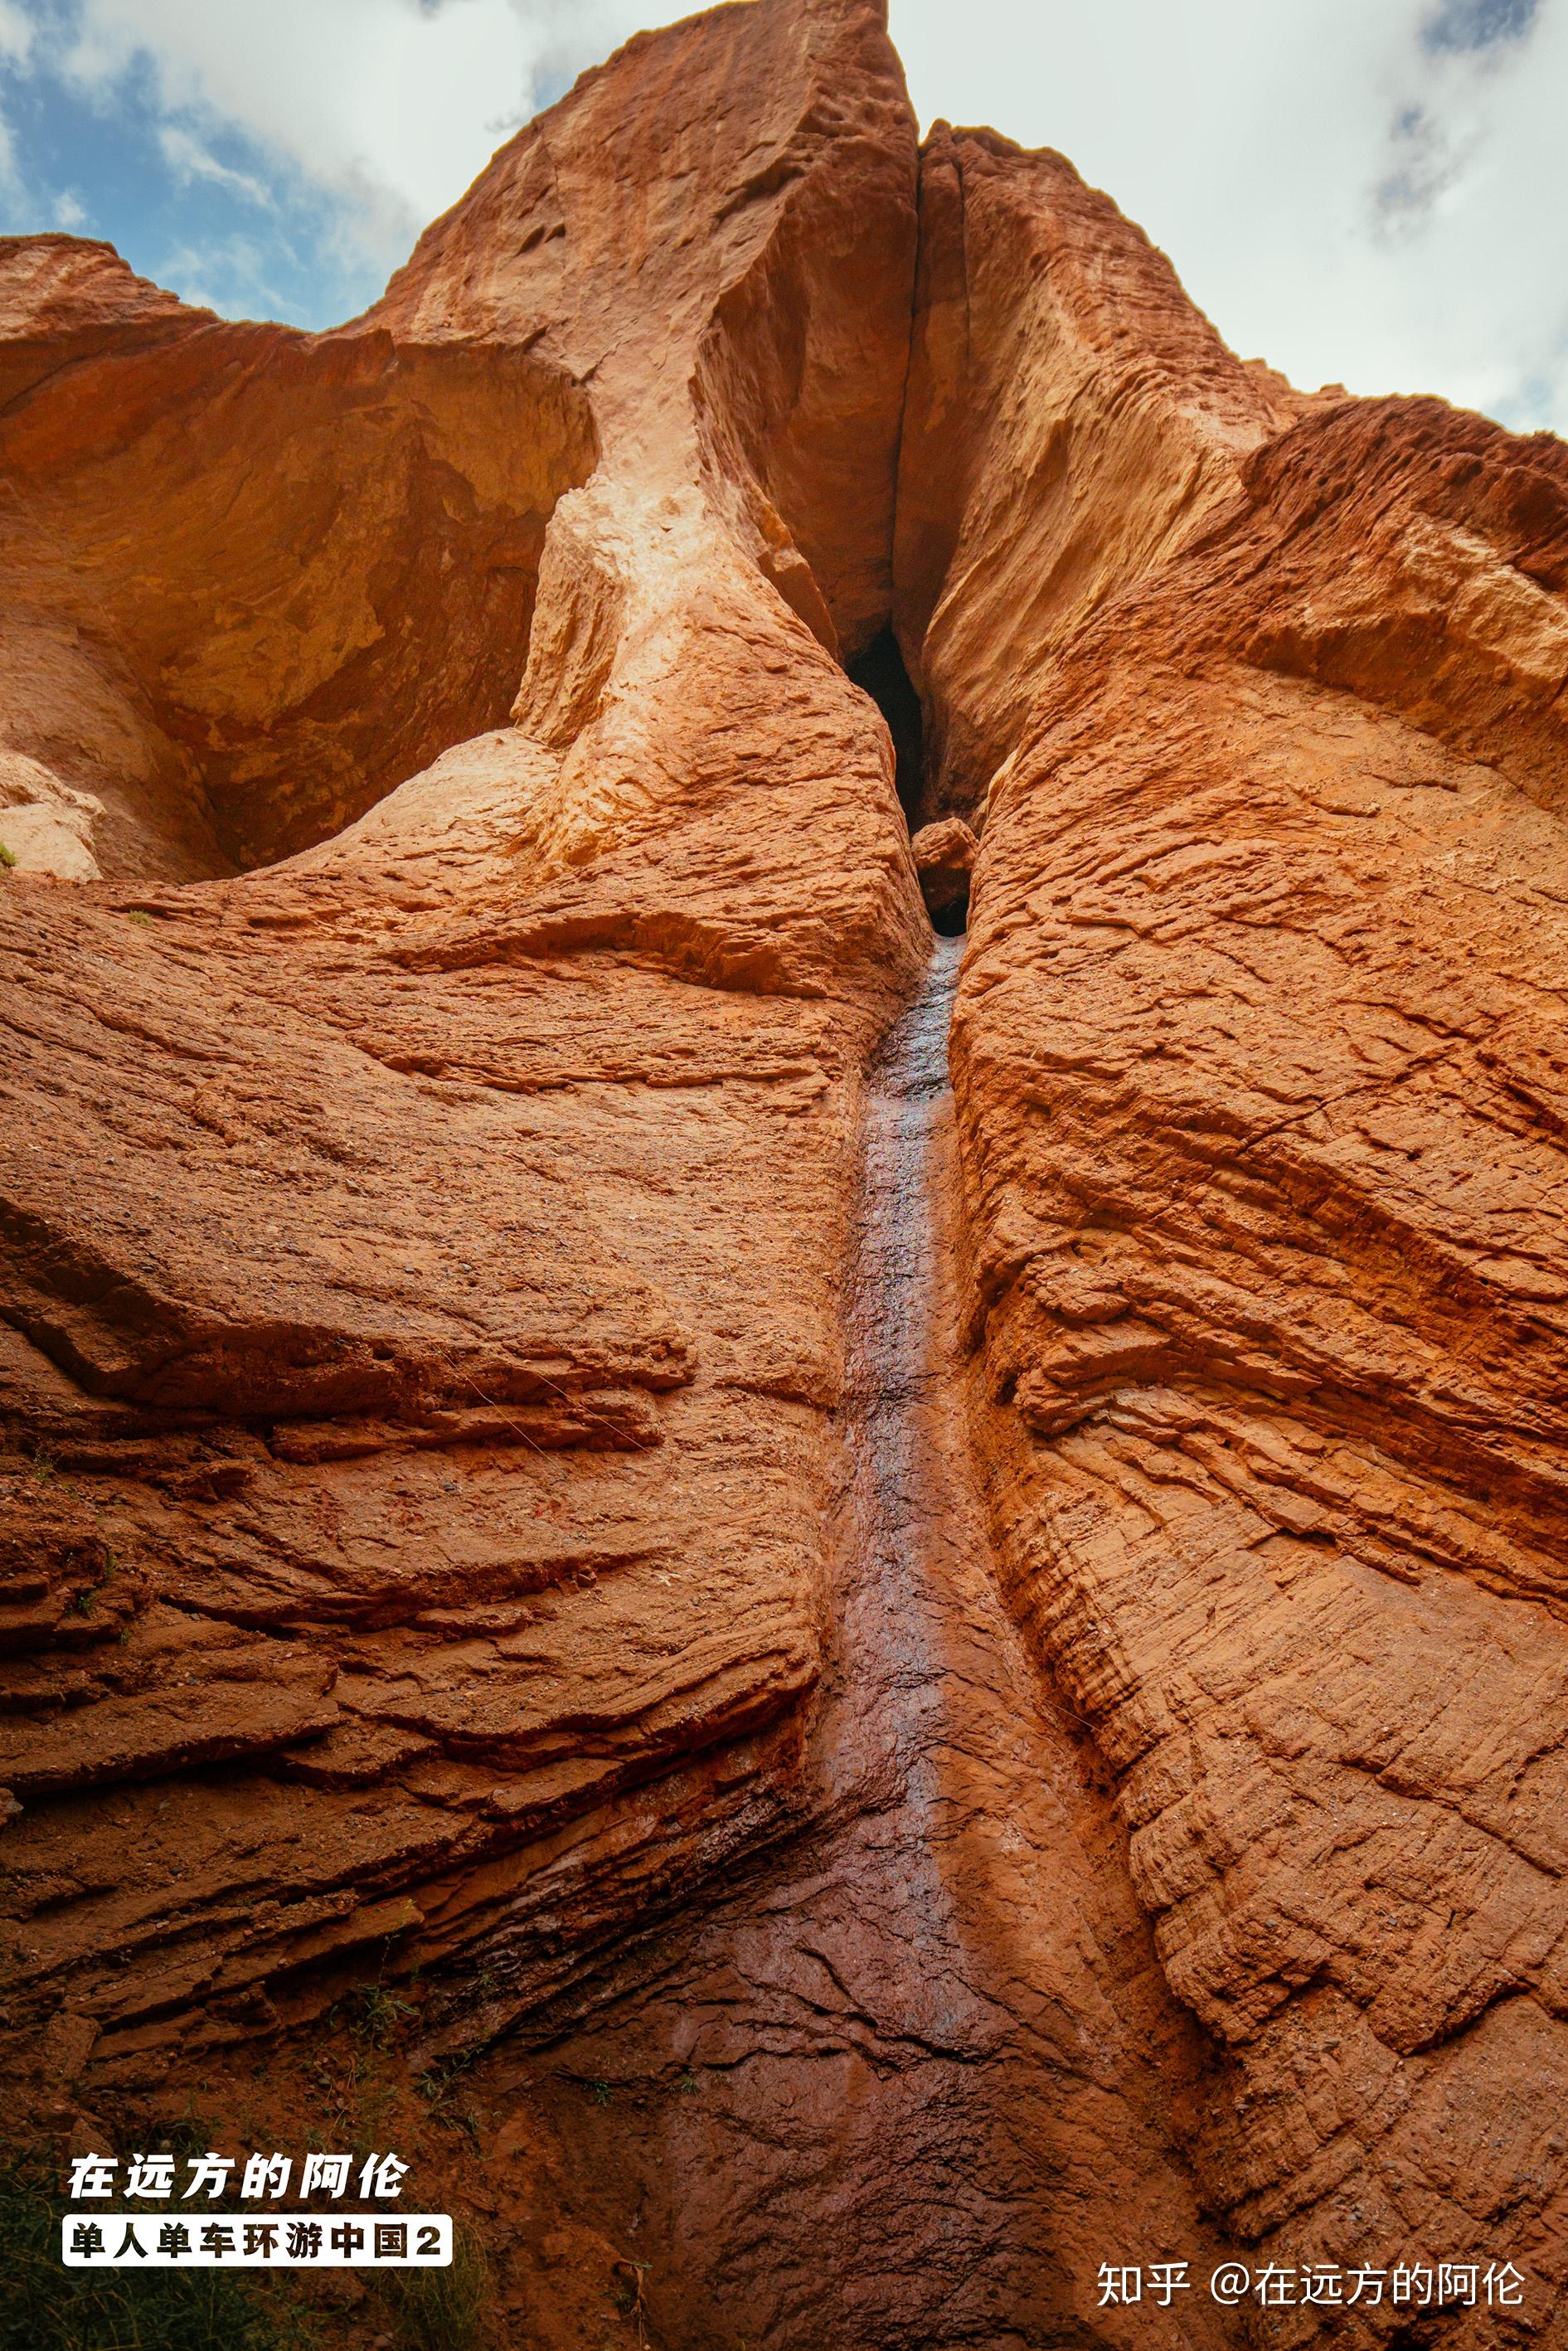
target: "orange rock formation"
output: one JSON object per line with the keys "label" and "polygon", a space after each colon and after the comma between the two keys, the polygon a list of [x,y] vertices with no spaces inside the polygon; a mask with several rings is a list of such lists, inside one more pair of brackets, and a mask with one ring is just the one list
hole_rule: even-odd
{"label": "orange rock formation", "polygon": [[[3,1203],[4,1888],[16,2101],[60,2132],[114,2129],[179,2071],[287,2061],[356,1982],[397,1984],[416,2070],[464,2064],[485,2098],[501,2294],[539,2345],[598,2341],[576,2268],[636,2262],[641,2339],[680,2351],[1290,2344],[1381,2347],[1568,2342],[1564,1176],[1568,453],[1431,402],[1306,398],[1227,350],[1157,253],[1060,158],[938,125],[922,152],[878,0],[755,0],[636,40],[504,149],[361,320],[317,338],[185,309],[99,246],[52,235],[0,245],[5,618],[0,634]],[[1201,2287],[1218,2261],[1515,2262],[1521,2309],[1219,2308]],[[1178,2258],[1200,2285],[1168,2307],[1104,2305],[1098,2264]]]}

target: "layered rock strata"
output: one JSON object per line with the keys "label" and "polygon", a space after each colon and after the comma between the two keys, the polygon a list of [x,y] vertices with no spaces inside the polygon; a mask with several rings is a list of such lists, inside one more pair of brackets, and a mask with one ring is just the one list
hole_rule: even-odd
{"label": "layered rock strata", "polygon": [[[409,1984],[419,2065],[495,2047],[473,2077],[559,2142],[539,2242],[559,2220],[632,2248],[643,2334],[681,2351],[1027,2345],[1553,2343],[1568,2310],[1563,1462],[1563,689],[1568,679],[1568,455],[1433,402],[1307,398],[1227,350],[1149,245],[1058,157],[938,125],[922,156],[877,0],[757,0],[636,41],[505,149],[361,321],[319,338],[195,314],[70,238],[0,246],[6,611],[0,663],[5,1145],[5,1883],[19,2079],[37,2105],[132,2095],[182,2053],[296,2031],[367,1974]],[[1201,2281],[1221,2253],[1281,2263],[1516,2262],[1522,2309],[1214,2308]],[[1199,2290],[1170,2308],[1103,2306],[1098,2262],[1190,2259]]]}
{"label": "layered rock strata", "polygon": [[[1208,2032],[1223,2074],[1199,2137],[1201,2175],[1232,2231],[1287,2262],[1511,2258],[1531,2279],[1524,2332],[1556,2340],[1568,2276],[1568,1919],[1562,1911],[1564,1751],[1563,1097],[1558,1028],[1568,890],[1559,806],[1568,655],[1568,453],[1425,401],[1316,402],[1273,433],[1267,381],[1243,434],[1244,374],[1210,363],[1200,321],[1176,307],[1145,335],[1157,363],[1118,486],[1101,453],[1121,447],[1124,230],[1114,233],[1102,300],[1080,305],[1078,345],[1108,353],[1080,461],[1096,486],[1078,528],[1113,552],[1149,537],[1178,464],[1205,487],[1183,544],[1041,639],[1041,666],[1010,716],[972,649],[962,569],[944,575],[927,679],[957,743],[996,726],[955,1044],[985,1455],[1014,1609],[1113,1772],[1133,1877],[1170,1985]],[[1094,210],[1050,159],[1002,157],[982,141],[981,182],[1004,218],[1049,192],[1035,233]],[[996,577],[1030,540],[1044,577],[1065,538],[1051,509],[999,522],[982,496],[962,520]],[[1297,2313],[1276,2339],[1382,2341],[1394,2320]],[[1024,324],[1024,377],[1051,399],[1063,365],[1060,333]],[[1511,2322],[1450,2312],[1441,2340],[1491,2343]],[[933,413],[965,404],[962,373],[925,395]]]}
{"label": "layered rock strata", "polygon": [[[277,2028],[371,1965],[426,1971],[431,2043],[495,2026],[597,1940],[791,1818],[800,1703],[820,1669],[828,1423],[842,1385],[838,1305],[852,1231],[860,1068],[924,955],[925,924],[880,718],[838,663],[883,622],[914,246],[915,133],[874,11],[825,4],[716,14],[628,50],[513,142],[364,319],[329,338],[223,326],[151,294],[98,249],[29,243],[10,254],[16,374],[4,455],[32,550],[16,591],[45,680],[91,673],[161,780],[95,838],[136,880],[69,887],[14,873],[5,886],[6,1690],[0,1774],[25,1808],[6,1836],[16,2019],[67,2009],[96,2083],[137,2080],[171,2048]],[[322,845],[235,880],[155,886],[193,826],[246,862],[352,816],[415,748],[442,755]],[[16,749],[75,790],[103,780],[86,732],[69,766],[43,695]],[[228,464],[265,522],[250,534]]]}
{"label": "layered rock strata", "polygon": [[860,1239],[849,1281],[844,1444],[830,1573],[832,1632],[802,1764],[807,1832],[730,1877],[711,1907],[621,1949],[542,2008],[479,2069],[482,2095],[503,2111],[533,2111],[554,2130],[570,2207],[640,2263],[658,2341],[708,2351],[730,2345],[900,2346],[1062,2341],[1211,2346],[1228,2339],[1221,2313],[1102,2310],[1098,2266],[1131,2224],[1200,2262],[1220,2253],[1181,2145],[1178,2117],[1196,2097],[1205,2062],[1198,2038],[1165,1988],[1071,1713],[1052,1698],[1007,1619],[967,1435],[957,1263],[954,1102],[946,1077],[948,1025],[962,941],[936,942],[926,978],[869,1074]]}

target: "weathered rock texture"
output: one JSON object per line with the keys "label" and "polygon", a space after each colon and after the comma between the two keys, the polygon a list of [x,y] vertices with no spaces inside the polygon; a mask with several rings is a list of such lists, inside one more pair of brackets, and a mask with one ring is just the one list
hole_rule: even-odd
{"label": "weathered rock texture", "polygon": [[[629,49],[508,147],[362,322],[325,339],[216,325],[143,289],[102,251],[50,239],[13,249],[16,394],[4,419],[43,716],[13,739],[73,790],[105,782],[85,727],[71,766],[48,682],[89,674],[157,776],[96,838],[139,887],[6,882],[6,1677],[0,1773],[26,1808],[7,1839],[20,2012],[70,2001],[98,2028],[94,2079],[133,2078],[159,2051],[263,2028],[332,1997],[334,1960],[372,1949],[436,1972],[429,2034],[500,2022],[589,1945],[790,1817],[800,1702],[820,1664],[828,1426],[842,1385],[839,1310],[854,1203],[858,1071],[923,957],[924,919],[879,718],[837,663],[884,617],[915,235],[913,127],[875,12],[825,3],[720,13]],[[434,762],[319,848],[235,882],[151,887],[139,876],[198,822],[245,860],[321,833],[433,753]]]}
{"label": "weathered rock texture", "polygon": [[971,828],[962,818],[949,817],[921,828],[912,838],[911,846],[927,909],[936,930],[947,935],[962,935],[967,927],[970,883],[978,844]]}
{"label": "weathered rock texture", "polygon": [[[622,2249],[639,2338],[681,2351],[1012,2351],[1042,2344],[1457,2346],[1568,2341],[1564,1071],[1568,455],[1430,402],[1307,398],[1228,351],[1144,239],[1058,158],[939,125],[922,157],[877,0],[757,0],[636,41],[506,148],[362,320],[319,338],[193,313],[71,238],[0,246],[6,615],[0,639],[4,1177],[4,1859],[17,2085],[37,2112],[112,2118],[225,2044],[293,2052],[348,1984],[398,1980],[418,2066],[476,2052],[515,2325],[549,2347],[600,2338],[561,2267]],[[1222,2254],[1256,2262],[1516,2262],[1522,2311],[1218,2310],[1202,2286]],[[1175,2307],[1102,2308],[1097,2266],[1178,2257],[1198,2283]]]}
{"label": "weathered rock texture", "polygon": [[[1426,402],[1341,402],[1265,441],[1263,416],[1182,549],[1124,586],[1053,650],[989,793],[955,1038],[988,1458],[1013,1604],[1114,1773],[1134,1878],[1171,1986],[1208,2032],[1224,2073],[1203,2130],[1202,2175],[1233,2231],[1294,2259],[1409,2258],[1439,2241],[1521,2263],[1542,2338],[1564,2339],[1568,1915],[1563,1899],[1568,1640],[1563,1633],[1565,1279],[1561,1022],[1568,876],[1559,815],[1568,653],[1568,453]],[[1235,430],[1239,382],[1197,362],[1163,378],[1171,449],[1221,434]],[[1093,523],[1112,542],[1144,496],[1142,468]],[[1448,2321],[1444,2342],[1500,2340],[1487,2314]],[[959,671],[956,706],[987,709],[989,683]],[[1016,159],[1014,202],[1035,184],[1039,159]],[[1377,2321],[1344,2319],[1339,2339],[1378,2339]],[[1198,331],[1177,315],[1159,337],[1166,351]],[[1113,346],[1119,321],[1089,315],[1087,334]],[[1304,2312],[1277,2339],[1312,2339]]]}
{"label": "weathered rock texture", "polygon": [[1168,263],[1057,154],[1022,152],[989,131],[953,131],[938,123],[922,156],[919,285],[899,479],[895,617],[906,660],[926,689],[927,811],[973,813],[1034,705],[1048,664],[1102,604],[1161,563],[1234,491],[1239,460],[1304,404],[1277,377],[1242,365],[1186,299]]}

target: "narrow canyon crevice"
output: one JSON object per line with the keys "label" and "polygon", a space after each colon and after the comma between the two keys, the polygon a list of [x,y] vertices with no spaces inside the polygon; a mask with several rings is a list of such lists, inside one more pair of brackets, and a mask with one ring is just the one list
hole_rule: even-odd
{"label": "narrow canyon crevice", "polygon": [[[1219,2310],[1202,2291],[1211,2255],[1286,2265],[1513,2259],[1532,2298],[1519,2336],[1552,2344],[1568,2291],[1564,1230],[1563,680],[1568,674],[1568,457],[1432,402],[1309,397],[1228,351],[1145,239],[1059,157],[938,123],[922,150],[879,0],[756,0],[633,42],[506,146],[362,319],[328,338],[218,326],[73,239],[0,243],[12,627],[0,648],[0,811],[39,852],[0,876],[0,1770],[14,2102],[34,2132],[145,2147],[199,2088],[214,2134],[326,2097],[345,2136],[398,2132],[493,2248],[501,2328],[548,2351],[938,2351],[1279,2343],[1393,2351],[1403,2312]],[[1101,2262],[1188,2262],[1182,2299],[1105,2305]],[[1441,2351],[1494,2351],[1492,2314],[1432,2309]]]}
{"label": "narrow canyon crevice", "polygon": [[[1094,2318],[1096,2265],[1124,2232],[1128,2193],[1160,2240],[1200,2251],[1210,2241],[1168,2119],[1202,2060],[1165,1991],[1071,1720],[1042,1687],[1002,1608],[967,1433],[956,1263],[955,1134],[946,1044],[962,941],[938,940],[914,1000],[895,1023],[868,1076],[860,1230],[848,1289],[850,1347],[828,1605],[832,1630],[810,1734],[802,1831],[680,1922],[622,1953],[483,2063],[483,2096],[502,2105],[521,2097],[554,2127],[574,2208],[642,2270],[653,2340],[696,2351],[829,2343],[853,2351],[1121,2341]],[[1213,2317],[1145,2334],[1173,2345],[1225,2340]]]}
{"label": "narrow canyon crevice", "polygon": [[[574,2219],[618,2250],[651,2343],[695,2351],[789,2351],[828,2342],[846,2351],[1033,2351],[1043,2344],[1200,2346],[1238,2340],[1235,2321],[1215,2308],[1127,2313],[1099,2308],[1098,2267],[1126,2242],[1130,2202],[1144,2242],[1177,2247],[1202,2273],[1226,2252],[1191,2169],[1192,2137],[1213,2053],[1163,1980],[1086,1721],[1068,1705],[1008,1614],[974,1431],[987,1416],[966,1327],[971,1270],[947,1043],[970,902],[967,890],[926,907],[938,936],[869,1068],[860,1113],[857,1234],[844,1276],[847,1353],[826,1590],[826,1642],[791,1825],[685,1896],[679,1916],[622,1943],[526,2016],[480,2059],[475,2081],[491,2108],[536,2116],[550,2134],[556,2184]],[[890,618],[845,667],[887,726],[897,798],[911,836],[946,817],[926,763],[923,704]],[[930,496],[902,470],[890,538],[898,544],[898,497]]]}
{"label": "narrow canyon crevice", "polygon": [[865,652],[848,665],[849,677],[873,699],[887,726],[894,756],[895,789],[912,834],[927,820],[924,747],[924,724],[920,695],[910,677],[891,622],[881,630]]}

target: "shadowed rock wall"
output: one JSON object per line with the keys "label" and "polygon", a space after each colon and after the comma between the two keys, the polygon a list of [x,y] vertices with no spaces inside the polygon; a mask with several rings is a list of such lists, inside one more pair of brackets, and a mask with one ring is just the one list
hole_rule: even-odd
{"label": "shadowed rock wall", "polygon": [[[1148,244],[1059,158],[938,125],[923,157],[877,0],[757,0],[637,39],[506,147],[362,320],[321,338],[211,320],[70,238],[0,246],[0,518],[10,589],[0,664],[0,985],[4,989],[0,1531],[9,1993],[18,2109],[57,2123],[118,2114],[231,2046],[284,2060],[367,1975],[407,1990],[412,2064],[477,2063],[513,2325],[567,2345],[559,2241],[651,2248],[637,2325],[670,2351],[1232,2343],[1479,2346],[1560,2335],[1564,2280],[1563,1437],[1562,688],[1568,678],[1568,457],[1433,402],[1308,399],[1227,351]],[[1519,2327],[1491,2313],[1100,2307],[1100,2260],[1516,2261],[1529,2282]],[[925,711],[901,715],[901,810],[888,731],[845,667],[903,690],[890,629]],[[933,941],[904,812],[927,880],[969,888],[967,945]],[[527,2191],[503,2184],[522,2118],[555,2153]]]}
{"label": "shadowed rock wall", "polygon": [[[1565,863],[1560,820],[1568,453],[1428,402],[1312,402],[1291,426],[1239,446],[1243,371],[1217,366],[1173,286],[1145,336],[1155,389],[1125,413],[1136,464],[1107,473],[1119,434],[1091,411],[1079,545],[1125,549],[1178,458],[1230,444],[1180,543],[1041,633],[1040,664],[1006,714],[969,626],[965,534],[1007,562],[1030,525],[971,497],[931,626],[925,678],[955,742],[998,709],[953,1061],[973,1256],[970,1319],[1003,1572],[1019,1621],[1111,1768],[1133,1876],[1170,1985],[1208,2032],[1220,2069],[1200,2133],[1199,2172],[1229,2228],[1285,2261],[1418,2261],[1439,2240],[1485,2262],[1505,2250],[1531,2277],[1529,2329],[1555,2341],[1563,2284],[1567,2023],[1561,1898],[1564,1712],[1563,1138],[1558,1021]],[[1040,158],[993,159],[1005,216],[1050,223],[1099,206]],[[1113,357],[1092,382],[1112,405],[1128,320],[1121,274],[1134,233],[1112,224],[1106,270],[1076,332]],[[1486,2312],[1438,2321],[1443,2343],[1502,2340]],[[1394,2321],[1345,2314],[1333,2339],[1380,2342]],[[1059,364],[1055,325],[1024,335],[1038,368]],[[1046,557],[1065,541],[1050,499],[1034,521]],[[1315,2339],[1309,2312],[1278,2340]]]}
{"label": "shadowed rock wall", "polygon": [[[827,1427],[842,1384],[839,1301],[852,1228],[860,1067],[922,958],[925,925],[881,722],[821,643],[884,616],[914,246],[915,133],[874,11],[827,5],[724,11],[628,49],[509,146],[362,322],[332,339],[206,326],[116,281],[153,326],[101,337],[12,406],[6,430],[85,463],[101,440],[141,464],[133,390],[207,512],[224,504],[199,437],[225,410],[193,361],[240,338],[239,411],[327,420],[332,382],[350,449],[366,355],[388,371],[384,429],[436,432],[438,386],[494,385],[508,411],[455,399],[491,503],[538,515],[533,626],[483,637],[507,693],[465,739],[319,849],[238,882],[130,888],[11,878],[5,893],[7,1674],[2,1775],[26,1808],[8,1834],[17,2022],[47,2020],[66,1990],[98,2083],[135,2084],[173,2050],[270,2030],[319,2010],[368,1949],[424,1975],[430,2049],[496,2029],[597,1942],[793,1816],[800,1703],[821,1661]],[[383,517],[407,565],[397,626],[443,684],[441,636],[474,582],[394,513]],[[268,721],[287,789],[256,776],[230,803],[246,840],[327,811],[338,768]],[[66,475],[49,493],[105,563],[209,565],[162,490],[111,545]],[[320,529],[315,488],[269,466],[251,474],[277,551]],[[364,538],[344,528],[291,591],[331,627]],[[784,388],[754,319],[758,272],[795,322]],[[210,643],[265,695],[285,693],[230,611]],[[858,504],[833,496],[841,409],[863,453]],[[360,675],[349,716],[368,741],[398,715]],[[355,455],[335,496],[382,498],[388,483]],[[810,500],[819,589],[782,517]],[[37,563],[64,596],[70,548],[45,540]],[[153,595],[140,626],[174,629],[172,595]],[[757,423],[763,400],[789,422],[776,454]],[[73,268],[98,286],[115,266],[91,248]],[[857,224],[832,246],[813,233],[821,214]]]}

